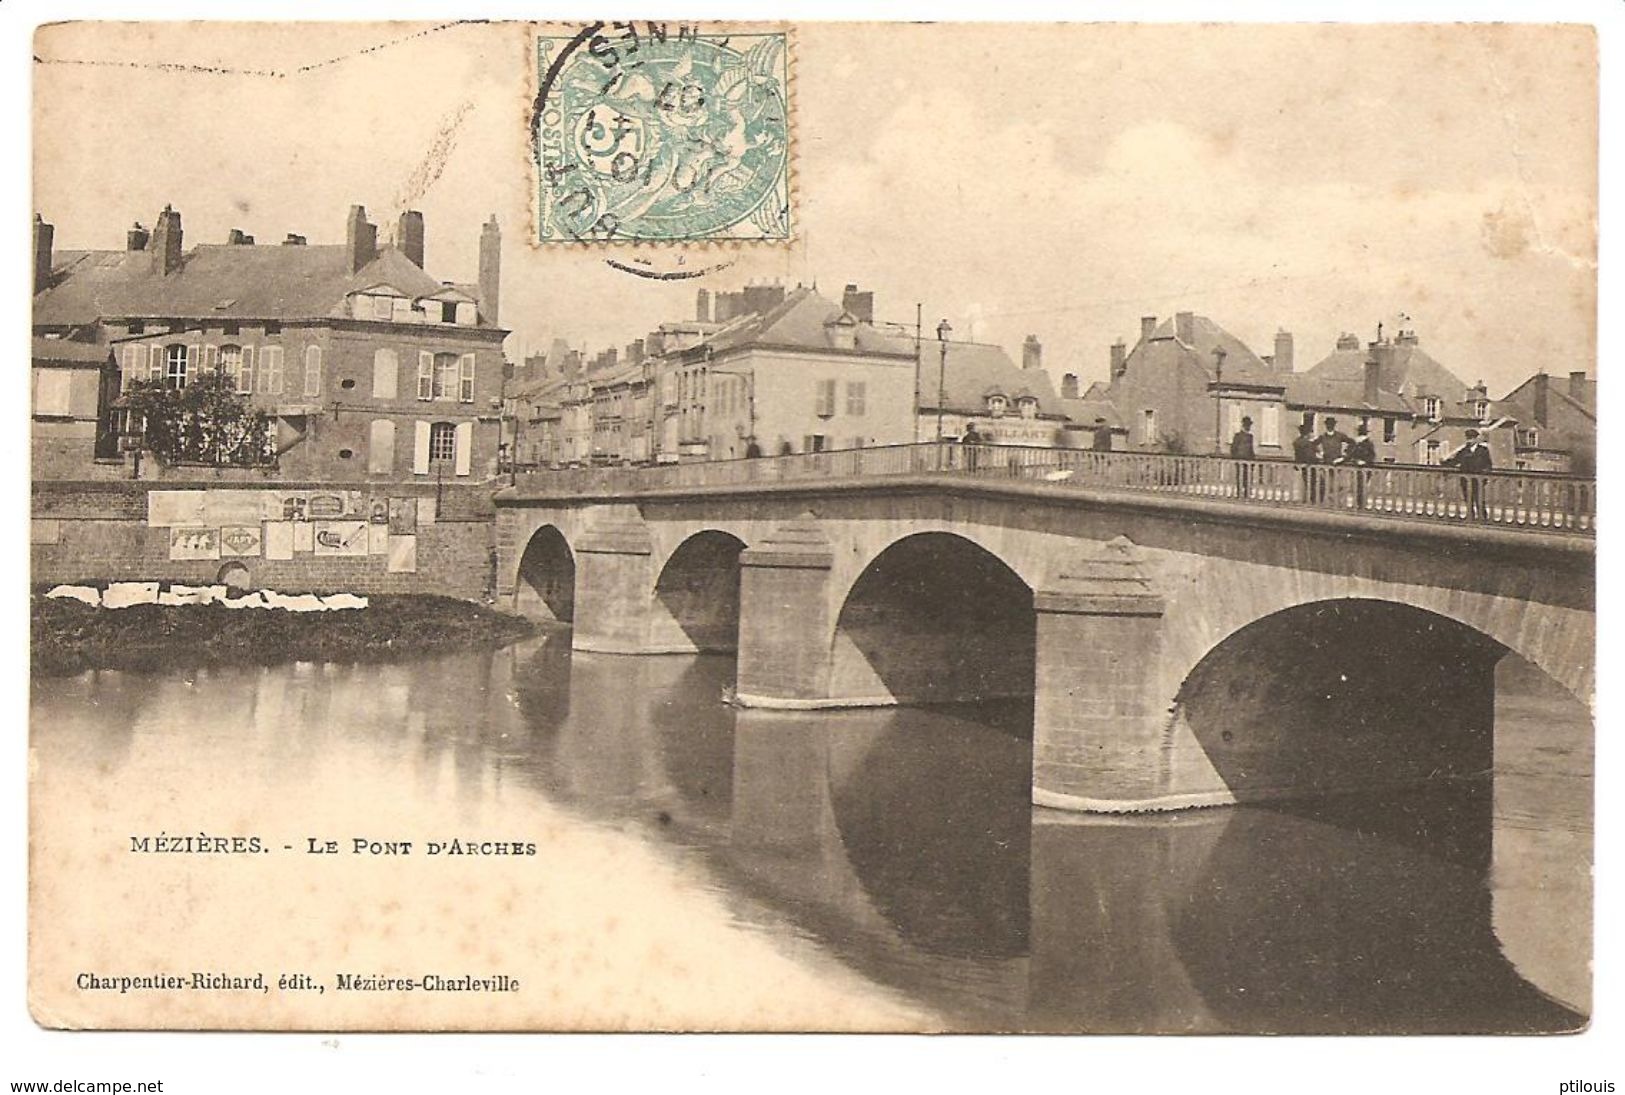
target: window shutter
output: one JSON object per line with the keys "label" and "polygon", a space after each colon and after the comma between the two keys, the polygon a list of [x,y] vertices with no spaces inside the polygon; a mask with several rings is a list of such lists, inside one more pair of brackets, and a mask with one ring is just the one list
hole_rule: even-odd
{"label": "window shutter", "polygon": [[149,368],[149,378],[156,380],[163,380],[165,373],[165,349],[160,345],[149,346],[150,363]]}
{"label": "window shutter", "polygon": [[434,358],[432,353],[425,351],[420,351],[418,372],[417,395],[418,400],[431,400],[433,396]]}
{"label": "window shutter", "polygon": [[462,355],[460,363],[460,375],[459,398],[460,402],[470,403],[474,402],[474,384],[475,356],[472,352]]}
{"label": "window shutter", "polygon": [[388,419],[376,419],[371,422],[369,441],[368,460],[368,472],[375,474],[387,474],[393,471],[395,431],[395,423]]}
{"label": "window shutter", "polygon": [[380,399],[395,399],[397,395],[399,364],[398,356],[393,349],[383,348],[375,351],[373,369],[373,397]]}
{"label": "window shutter", "polygon": [[472,447],[473,422],[465,421],[457,424],[455,432],[455,464],[454,473],[458,476],[465,476],[470,475]]}
{"label": "window shutter", "polygon": [[413,469],[414,473],[422,475],[427,474],[429,470],[430,456],[429,452],[431,427],[429,422],[420,420],[415,423]]}
{"label": "window shutter", "polygon": [[201,366],[202,373],[212,374],[218,370],[218,345],[208,344],[203,347]]}
{"label": "window shutter", "polygon": [[245,346],[242,351],[236,390],[240,394],[251,394],[254,390],[254,348]]}
{"label": "window shutter", "polygon": [[122,388],[127,389],[138,377],[138,371],[144,356],[144,348],[128,345],[123,348],[122,361]]}
{"label": "window shutter", "polygon": [[322,364],[322,352],[320,346],[310,345],[305,349],[305,362],[304,395],[308,397],[319,397],[322,392],[321,370]]}

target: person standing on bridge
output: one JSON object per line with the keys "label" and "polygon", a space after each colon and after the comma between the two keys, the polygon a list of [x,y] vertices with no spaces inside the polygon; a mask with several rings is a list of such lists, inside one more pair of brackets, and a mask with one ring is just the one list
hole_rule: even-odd
{"label": "person standing on bridge", "polygon": [[1113,447],[1113,439],[1112,430],[1104,417],[1095,417],[1092,434],[1092,450],[1110,452]]}
{"label": "person standing on bridge", "polygon": [[1293,440],[1293,462],[1299,466],[1299,475],[1301,488],[1300,497],[1306,503],[1312,501],[1315,490],[1316,471],[1313,466],[1319,462],[1319,450],[1318,443],[1312,432],[1312,426],[1308,420],[1300,423],[1297,436]]}
{"label": "person standing on bridge", "polygon": [[1470,517],[1476,520],[1485,519],[1487,512],[1483,497],[1484,480],[1480,477],[1493,470],[1493,462],[1488,446],[1483,443],[1477,430],[1469,428],[1465,432],[1465,444],[1442,462],[1442,466],[1458,468],[1463,474],[1460,489]]}
{"label": "person standing on bridge", "polygon": [[964,465],[967,471],[973,472],[977,470],[978,460],[978,451],[976,447],[983,443],[983,439],[973,422],[968,422],[960,440],[961,445],[965,448],[965,456]]}
{"label": "person standing on bridge", "polygon": [[1357,428],[1357,434],[1344,456],[1344,462],[1355,466],[1356,496],[1356,508],[1363,510],[1365,506],[1365,489],[1370,473],[1363,470],[1376,462],[1376,453],[1374,445],[1369,435],[1369,424],[1363,420]]}
{"label": "person standing on bridge", "polygon": [[[1352,442],[1348,436],[1337,429],[1337,419],[1329,416],[1324,419],[1323,433],[1317,439],[1317,447],[1321,463],[1327,465],[1343,464],[1345,455]],[[1329,471],[1318,472],[1315,502],[1322,503],[1327,499],[1329,482],[1335,474]]]}
{"label": "person standing on bridge", "polygon": [[1252,433],[1252,419],[1248,416],[1242,416],[1239,428],[1230,441],[1229,453],[1231,460],[1240,461],[1235,469],[1237,497],[1242,498],[1250,497],[1250,464],[1246,463],[1255,459],[1254,437]]}

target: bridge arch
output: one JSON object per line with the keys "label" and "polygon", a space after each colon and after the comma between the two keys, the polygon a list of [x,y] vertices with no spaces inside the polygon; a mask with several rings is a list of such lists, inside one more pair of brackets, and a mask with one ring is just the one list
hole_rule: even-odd
{"label": "bridge arch", "polygon": [[935,531],[910,534],[890,542],[867,562],[839,600],[830,653],[830,695],[844,701],[879,704],[945,702],[1032,695],[1035,676],[1035,619],[1032,587],[1006,561],[971,538],[956,533]]}
{"label": "bridge arch", "polygon": [[732,652],[738,649],[740,606],[740,555],[747,543],[734,533],[707,527],[689,534],[665,557],[654,582],[651,645],[654,650],[710,652]]}
{"label": "bridge arch", "polygon": [[1302,603],[1270,613],[1238,629],[1208,651],[1181,682],[1173,704],[1175,740],[1192,740],[1225,789],[1238,800],[1308,796],[1453,778],[1483,777],[1494,763],[1495,667],[1509,648],[1478,629],[1438,613],[1394,601],[1351,597]]}
{"label": "bridge arch", "polygon": [[1591,611],[1516,597],[1283,567],[1257,567],[1231,562],[1201,564],[1196,575],[1162,577],[1168,593],[1167,628],[1156,690],[1172,699],[1201,660],[1234,634],[1277,613],[1326,602],[1368,600],[1405,607],[1467,627],[1538,666],[1584,704],[1591,704],[1595,678],[1594,617]]}
{"label": "bridge arch", "polygon": [[536,529],[529,539],[520,558],[515,593],[515,610],[524,615],[539,620],[571,623],[574,617],[576,564],[574,554],[564,534],[556,525],[547,524]]}

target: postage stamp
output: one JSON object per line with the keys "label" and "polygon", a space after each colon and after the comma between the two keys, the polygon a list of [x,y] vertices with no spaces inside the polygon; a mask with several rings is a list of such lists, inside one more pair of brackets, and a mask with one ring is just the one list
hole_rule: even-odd
{"label": "postage stamp", "polygon": [[538,200],[537,230],[540,242],[637,242],[784,241],[792,238],[792,116],[789,37],[785,28],[641,21],[591,24],[572,34],[539,33],[536,38],[537,92],[531,122]]}

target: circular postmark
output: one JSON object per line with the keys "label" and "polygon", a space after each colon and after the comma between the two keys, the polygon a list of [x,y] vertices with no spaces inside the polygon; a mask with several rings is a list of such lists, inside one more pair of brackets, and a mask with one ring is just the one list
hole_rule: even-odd
{"label": "circular postmark", "polygon": [[542,241],[651,241],[778,240],[790,237],[788,55],[784,31],[702,35],[694,24],[637,23],[596,24],[571,37],[537,37],[542,84],[533,120],[541,210],[539,230]]}

